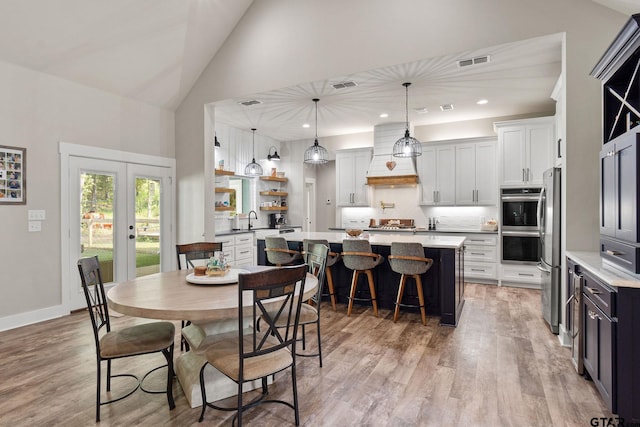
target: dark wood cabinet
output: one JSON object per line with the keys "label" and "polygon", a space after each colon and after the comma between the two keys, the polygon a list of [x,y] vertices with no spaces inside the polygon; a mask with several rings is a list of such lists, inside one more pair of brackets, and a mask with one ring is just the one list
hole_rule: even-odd
{"label": "dark wood cabinet", "polygon": [[640,162],[640,150],[637,149],[640,142],[640,134],[633,130],[622,135],[604,145],[600,153],[601,169],[601,198],[600,203],[601,215],[600,232],[604,235],[632,243],[640,242],[639,230],[638,204],[640,200],[638,192],[640,188],[637,181]]}
{"label": "dark wood cabinet", "polygon": [[638,183],[638,166],[640,166],[640,151],[637,146],[640,142],[640,135],[635,129],[621,135],[604,145],[600,153],[601,186],[600,191],[600,218],[601,250],[602,256],[617,265],[634,273],[640,272],[640,218],[638,214],[638,203],[640,203],[640,187]]}
{"label": "dark wood cabinet", "polygon": [[[617,412],[617,395],[615,391],[615,364],[616,346],[615,340],[616,322],[606,315],[589,297],[587,293],[583,291],[583,315],[584,349],[583,361],[585,370],[589,373],[601,395],[610,410],[615,413]],[[584,275],[585,287],[591,279]]]}

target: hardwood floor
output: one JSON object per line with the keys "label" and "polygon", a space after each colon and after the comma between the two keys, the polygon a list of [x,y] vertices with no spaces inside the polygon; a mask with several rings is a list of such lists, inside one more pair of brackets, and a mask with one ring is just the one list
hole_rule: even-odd
{"label": "hardwood floor", "polygon": [[[317,358],[298,358],[298,388],[302,426],[587,426],[592,417],[610,417],[593,384],[576,374],[571,362],[569,349],[562,347],[541,318],[539,290],[467,284],[465,290],[466,302],[458,328],[438,326],[438,317],[428,316],[428,326],[422,326],[418,312],[401,311],[399,321],[393,324],[391,310],[380,310],[380,318],[373,317],[371,308],[356,306],[351,317],[346,317],[346,305],[338,305],[338,312],[333,312],[328,302],[323,303],[322,317],[324,368],[319,368]],[[95,423],[95,351],[88,316],[82,311],[63,318],[0,333],[0,426],[86,426]],[[102,407],[101,426],[151,425],[155,426],[230,425],[232,414],[208,409],[203,424],[197,424],[200,408],[190,409],[179,384],[174,384],[176,408],[170,412],[164,395],[151,395],[138,391],[123,401]],[[281,405],[263,405],[245,412],[244,420],[247,425],[294,425],[293,411]],[[162,362],[162,355],[152,355],[114,362],[114,372],[130,370],[139,375]],[[289,400],[291,395],[291,380],[282,374],[270,388],[270,394]],[[112,327],[117,328],[146,320],[121,317],[112,319]],[[314,331],[307,330],[309,352],[315,348]],[[162,389],[164,379],[161,371],[152,380]],[[179,339],[176,335],[176,356],[179,352]]]}

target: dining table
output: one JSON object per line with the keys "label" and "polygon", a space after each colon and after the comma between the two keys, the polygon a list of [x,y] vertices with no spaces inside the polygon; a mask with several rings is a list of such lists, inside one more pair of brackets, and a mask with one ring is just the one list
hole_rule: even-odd
{"label": "dining table", "polygon": [[[238,330],[238,274],[257,272],[275,268],[255,265],[232,269],[222,278],[195,276],[193,269],[164,272],[143,276],[114,285],[107,293],[107,300],[109,308],[123,315],[160,320],[179,321],[188,320],[205,334],[215,334]],[[199,375],[201,367],[207,362],[202,354],[194,350],[183,352],[177,356],[174,364],[175,374],[192,409],[202,405]],[[214,401],[237,395],[237,385],[231,380],[210,365],[205,370],[205,380],[208,399]],[[305,282],[302,298],[306,300],[312,297],[317,290],[318,282],[316,277],[308,273]],[[253,303],[251,298],[243,298],[244,304],[243,315],[246,319],[244,328],[251,327],[249,320]],[[261,386],[260,380],[245,384],[244,392]]]}

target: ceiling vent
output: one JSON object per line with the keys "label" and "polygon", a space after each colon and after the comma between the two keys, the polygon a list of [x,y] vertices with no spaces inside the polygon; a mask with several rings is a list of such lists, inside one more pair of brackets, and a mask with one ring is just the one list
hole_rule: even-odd
{"label": "ceiling vent", "polygon": [[357,86],[357,83],[353,81],[343,81],[345,82],[335,83],[337,84],[332,84],[332,87],[335,89],[342,89],[346,88],[353,87]]}
{"label": "ceiling vent", "polygon": [[428,113],[428,109],[425,107],[418,107],[420,108],[415,108],[414,111],[419,114],[424,114]]}
{"label": "ceiling vent", "polygon": [[259,104],[263,103],[262,102],[258,100],[243,100],[245,101],[240,101],[239,104],[246,106],[251,106]]}
{"label": "ceiling vent", "polygon": [[458,68],[459,67],[465,67],[473,65],[481,64],[490,62],[490,57],[491,56],[487,55],[485,56],[481,56],[457,61]]}
{"label": "ceiling vent", "polygon": [[440,105],[441,112],[442,111],[452,111],[454,108],[452,104],[442,104],[444,105]]}

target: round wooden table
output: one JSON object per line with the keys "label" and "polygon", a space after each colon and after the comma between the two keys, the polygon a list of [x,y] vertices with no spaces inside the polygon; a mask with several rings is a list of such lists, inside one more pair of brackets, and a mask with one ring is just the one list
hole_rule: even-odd
{"label": "round wooden table", "polygon": [[[187,319],[193,322],[236,319],[238,315],[238,294],[237,283],[220,285],[214,285],[192,284],[187,282],[186,278],[193,270],[179,270],[148,275],[118,284],[108,291],[107,296],[109,307],[122,314],[138,317],[167,320],[182,320]],[[303,296],[304,300],[309,299],[316,292],[318,284],[315,276],[307,274]],[[262,266],[248,266],[241,268],[250,272],[273,268]],[[245,315],[250,315],[252,303],[251,298],[245,298]]]}
{"label": "round wooden table", "polygon": [[[119,283],[107,292],[107,301],[110,308],[122,314],[137,317],[175,321],[190,320],[193,326],[201,327],[206,335],[212,335],[238,329],[238,290],[237,283],[225,284],[192,284],[187,281],[187,277],[193,270],[180,270],[154,274]],[[179,382],[191,407],[194,408],[202,405],[199,377],[200,369],[206,361],[198,352],[192,350],[179,355],[175,361],[174,368]],[[214,401],[232,396],[237,393],[237,385],[209,365],[205,371],[205,381],[208,398]],[[316,277],[307,272],[303,300],[311,298],[317,290],[318,282]],[[243,298],[244,305],[243,316],[247,319],[252,315],[252,298]],[[242,269],[252,272],[275,268],[264,266],[243,266]],[[262,385],[257,381],[245,384],[247,390],[258,388]],[[245,327],[250,326],[246,321]]]}

